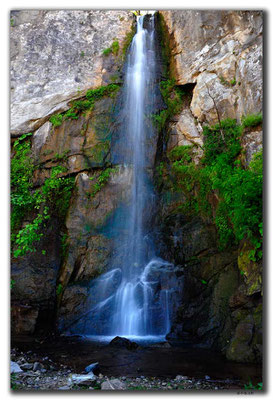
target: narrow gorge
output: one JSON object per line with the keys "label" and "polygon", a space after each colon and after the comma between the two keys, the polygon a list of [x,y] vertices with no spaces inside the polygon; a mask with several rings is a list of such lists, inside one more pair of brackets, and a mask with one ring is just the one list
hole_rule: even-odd
{"label": "narrow gorge", "polygon": [[262,99],[263,13],[259,11],[167,10],[162,11],[92,10],[23,10],[10,12],[11,99],[11,331],[12,347],[24,352],[30,350],[42,355],[51,350],[51,357],[69,357],[68,366],[79,372],[89,363],[99,362],[102,374],[118,378],[124,375],[129,377],[148,376],[172,379],[170,385],[177,389],[190,389],[186,374],[196,380],[208,375],[228,388],[261,385],[263,293],[262,282],[262,223],[263,213]]}

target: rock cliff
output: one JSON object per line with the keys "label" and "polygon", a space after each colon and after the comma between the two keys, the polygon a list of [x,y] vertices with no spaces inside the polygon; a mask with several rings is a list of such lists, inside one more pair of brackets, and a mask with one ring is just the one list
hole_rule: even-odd
{"label": "rock cliff", "polygon": [[88,89],[109,83],[109,78],[118,80],[122,62],[113,53],[108,57],[103,57],[103,50],[110,48],[113,42],[117,41],[122,45],[131,29],[133,18],[133,14],[127,11],[85,11],[81,10],[31,11],[11,11],[10,47],[11,65],[11,134],[17,136],[23,133],[35,130],[43,124],[51,114],[69,109],[68,102],[85,94]]}
{"label": "rock cliff", "polygon": [[[263,17],[260,11],[188,11],[161,11],[163,27],[163,33],[167,38],[170,54],[169,66],[170,76],[178,87],[190,89],[190,98],[182,106],[182,110],[170,118],[166,128],[166,143],[167,153],[179,146],[193,146],[194,154],[193,161],[198,165],[204,149],[204,138],[203,129],[205,125],[212,125],[227,118],[236,119],[239,125],[246,115],[259,113],[262,109],[262,37]],[[248,258],[249,243],[242,241],[239,248],[235,246],[228,251],[219,250],[217,244],[217,232],[208,214],[203,218],[185,216],[178,206],[186,200],[182,194],[170,192],[170,182],[163,191],[159,208],[161,215],[158,222],[162,231],[162,256],[167,257],[176,264],[182,264],[185,276],[184,292],[176,322],[169,337],[180,335],[183,340],[195,340],[205,346],[214,347],[222,351],[230,359],[243,362],[262,360],[262,269],[261,262],[253,262]],[[254,154],[262,148],[262,129],[259,123],[258,127],[244,128],[241,139],[242,153],[245,165],[249,165]],[[219,202],[218,193],[211,188],[210,201],[214,218]],[[168,167],[163,174],[170,174]],[[172,181],[177,178],[170,175]],[[174,180],[171,186],[175,187]]]}
{"label": "rock cliff", "polygon": [[[37,203],[41,214],[49,201],[50,223],[46,224],[41,240],[34,243],[36,252],[12,258],[12,328],[15,333],[31,334],[40,330],[53,329],[54,322],[61,329],[80,316],[87,301],[89,282],[107,269],[113,248],[113,238],[108,231],[114,218],[122,218],[122,204],[126,204],[132,178],[131,168],[121,166],[123,157],[118,152],[126,147],[126,139],[116,136],[118,131],[117,110],[120,105],[119,91],[123,81],[123,65],[134,27],[134,15],[127,11],[43,11],[12,11],[11,16],[11,132],[13,138],[21,137],[30,150],[26,153],[32,169],[30,194],[37,202],[24,212],[15,233],[32,223]],[[257,11],[180,11],[159,11],[169,45],[169,72],[176,88],[186,92],[186,99],[177,112],[168,119],[156,145],[156,137],[149,142],[150,164],[163,162],[171,150],[179,146],[194,145],[194,163],[198,165],[202,156],[205,141],[203,130],[206,124],[212,125],[228,117],[237,119],[238,124],[245,115],[260,113],[262,105],[262,13]],[[218,250],[216,227],[209,217],[187,216],[177,210],[177,204],[185,201],[185,195],[165,188],[159,188],[155,235],[161,256],[177,265],[184,278],[184,289],[176,319],[169,336],[178,337],[220,350],[230,359],[247,362],[261,360],[262,330],[262,297],[261,262],[255,262],[248,257],[251,247],[246,239],[228,250]],[[243,165],[248,165],[262,145],[261,123],[244,130],[241,140]],[[57,184],[63,184],[73,178],[73,189],[64,215],[60,203],[52,200],[59,190]],[[219,200],[212,189],[210,199],[214,213]],[[56,181],[53,174],[60,166]],[[156,171],[151,171],[157,184]],[[48,181],[51,185],[49,196]]]}

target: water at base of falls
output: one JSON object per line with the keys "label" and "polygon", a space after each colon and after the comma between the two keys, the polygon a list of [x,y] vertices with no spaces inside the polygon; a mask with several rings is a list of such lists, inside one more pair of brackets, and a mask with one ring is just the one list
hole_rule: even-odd
{"label": "water at base of falls", "polygon": [[149,142],[151,135],[155,133],[153,125],[146,116],[155,112],[155,105],[159,91],[156,76],[157,63],[155,41],[154,16],[146,17],[144,29],[144,16],[137,17],[137,31],[133,39],[128,56],[123,91],[123,106],[119,118],[122,135],[126,137],[126,162],[132,170],[131,197],[126,209],[120,230],[122,233],[116,242],[116,260],[112,262],[112,270],[102,275],[91,283],[89,298],[89,311],[85,314],[87,318],[74,327],[74,333],[83,333],[97,337],[107,337],[122,336],[133,338],[149,337],[156,338],[160,341],[170,330],[174,299],[177,287],[176,282],[176,277],[173,265],[155,256],[154,246],[151,239],[147,244],[147,225],[151,224],[149,213],[154,196],[153,189],[148,171],[152,169],[154,165],[149,164]]}

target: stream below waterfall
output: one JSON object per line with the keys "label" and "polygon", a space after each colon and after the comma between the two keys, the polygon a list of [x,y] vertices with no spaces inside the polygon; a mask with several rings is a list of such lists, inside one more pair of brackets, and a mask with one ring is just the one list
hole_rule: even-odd
{"label": "stream below waterfall", "polygon": [[262,381],[262,366],[258,364],[240,363],[228,361],[225,357],[218,353],[210,350],[173,343],[166,349],[162,343],[144,343],[135,350],[128,350],[124,348],[114,348],[105,343],[84,337],[59,337],[49,340],[42,339],[42,343],[38,338],[24,337],[13,337],[11,347],[16,347],[19,351],[26,352],[30,351],[40,357],[48,357],[57,363],[70,367],[74,372],[81,373],[87,365],[99,361],[100,371],[104,376],[119,377],[123,376],[135,378],[142,376],[173,379],[178,375],[183,375],[190,378],[203,379],[207,376],[212,380],[225,382],[229,380],[235,383],[237,388],[242,388],[250,380],[255,384]]}

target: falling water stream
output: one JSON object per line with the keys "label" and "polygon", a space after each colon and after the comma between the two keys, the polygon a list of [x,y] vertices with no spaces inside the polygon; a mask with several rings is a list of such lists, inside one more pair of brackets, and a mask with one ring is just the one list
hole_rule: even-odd
{"label": "falling water stream", "polygon": [[[93,282],[93,286],[96,299],[88,313],[90,324],[85,325],[85,329],[90,335],[138,337],[164,337],[170,330],[171,317],[175,283],[174,266],[156,256],[155,247],[150,239],[147,252],[147,231],[145,217],[154,197],[153,189],[149,176],[149,168],[147,157],[149,150],[149,136],[153,128],[151,122],[147,123],[147,115],[155,110],[154,104],[157,100],[158,86],[155,79],[157,65],[155,39],[154,16],[137,16],[137,30],[130,47],[126,67],[123,94],[122,121],[121,126],[122,134],[126,136],[126,149],[130,149],[127,161],[130,166],[132,172],[131,195],[129,204],[126,210],[123,230],[127,233],[118,239],[119,247],[124,250],[118,262],[113,263],[112,270],[101,276]],[[145,21],[147,28],[143,26]],[[153,88],[157,85],[157,91]]]}

